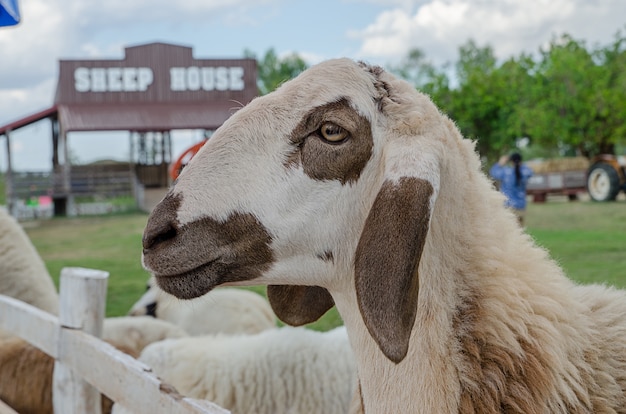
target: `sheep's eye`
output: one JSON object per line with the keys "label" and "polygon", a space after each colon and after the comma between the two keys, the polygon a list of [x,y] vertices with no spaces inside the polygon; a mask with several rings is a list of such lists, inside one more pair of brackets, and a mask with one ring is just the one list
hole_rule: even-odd
{"label": "sheep's eye", "polygon": [[329,142],[336,143],[340,142],[344,140],[348,137],[348,132],[343,128],[335,124],[330,122],[326,122],[321,126],[320,130],[320,134],[323,139]]}

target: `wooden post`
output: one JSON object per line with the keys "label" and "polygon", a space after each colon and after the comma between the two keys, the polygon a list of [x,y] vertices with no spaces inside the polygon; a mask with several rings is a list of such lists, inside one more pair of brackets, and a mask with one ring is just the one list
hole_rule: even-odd
{"label": "wooden post", "polygon": [[63,363],[67,351],[64,346],[63,336],[66,329],[78,329],[100,338],[102,332],[102,328],[105,311],[108,272],[82,268],[65,268],[61,270],[59,322],[61,326],[59,335],[61,339],[59,343],[58,358],[55,363],[53,379],[53,404],[55,413],[80,414],[88,413],[101,414],[101,399],[99,391],[77,375]]}
{"label": "wooden post", "polygon": [[5,133],[6,141],[7,165],[7,169],[5,177],[5,192],[7,207],[9,214],[16,216],[16,211],[13,210],[16,208],[16,202],[14,193],[13,176],[12,162],[10,140],[11,130],[7,130]]}
{"label": "wooden post", "polygon": [[57,118],[51,118],[51,124],[52,146],[52,152],[53,150],[52,159],[52,171],[56,170],[56,169],[59,164],[58,152],[59,138],[59,122]]}
{"label": "wooden post", "polygon": [[66,199],[66,216],[72,216],[76,215],[74,203],[74,198],[71,186],[71,163],[69,151],[69,146],[67,132],[63,126],[59,123],[59,137],[63,145],[64,158],[62,167],[63,183],[63,189]]}

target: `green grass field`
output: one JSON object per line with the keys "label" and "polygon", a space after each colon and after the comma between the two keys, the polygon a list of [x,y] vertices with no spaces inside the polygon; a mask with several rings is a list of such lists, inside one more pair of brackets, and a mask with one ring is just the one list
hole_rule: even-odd
{"label": "green grass field", "polygon": [[559,262],[572,279],[582,283],[603,282],[626,289],[626,202],[621,200],[612,203],[576,202],[550,202],[543,204],[530,204],[527,213],[527,230],[539,244],[549,250],[553,258]]}
{"label": "green grass field", "polygon": [[[147,214],[133,213],[97,217],[61,218],[36,222],[25,222],[24,227],[43,258],[57,285],[60,272],[63,267],[73,266],[107,270],[110,274],[107,303],[107,316],[124,315],[145,290],[148,273],[142,269],[140,261],[142,232],[147,219]],[[527,215],[527,230],[536,239],[537,243],[548,249],[553,257],[560,262],[572,279],[584,283],[603,282],[626,288],[626,202],[604,203],[578,202],[557,202],[530,204]],[[325,330],[342,323],[337,313],[334,309],[310,327]],[[264,287],[253,287],[255,291],[264,294]]]}

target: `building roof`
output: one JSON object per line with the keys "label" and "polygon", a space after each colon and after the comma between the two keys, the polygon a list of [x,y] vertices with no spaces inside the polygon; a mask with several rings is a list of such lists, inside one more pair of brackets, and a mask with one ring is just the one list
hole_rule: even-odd
{"label": "building roof", "polygon": [[81,60],[59,60],[59,79],[53,106],[0,127],[0,136],[45,118],[58,119],[61,131],[163,131],[179,129],[216,129],[238,109],[249,102],[257,95],[256,74],[256,61],[252,59],[195,59],[190,47],[160,43],[153,43],[125,48],[125,59]]}
{"label": "building roof", "polygon": [[203,104],[194,103],[180,104],[109,104],[87,105],[59,105],[59,120],[65,131],[107,131],[118,130],[141,131],[163,131],[179,129],[216,129],[234,113],[240,106],[230,102],[223,101]]}
{"label": "building roof", "polygon": [[223,101],[203,104],[194,103],[178,104],[109,104],[87,105],[59,105],[43,110],[7,124],[0,127],[0,136],[46,118],[58,119],[66,132],[79,131],[166,131],[180,129],[204,129],[215,130],[236,111],[241,105],[231,102]]}
{"label": "building roof", "polygon": [[46,118],[55,118],[57,115],[57,109],[56,105],[24,117],[18,120],[11,122],[0,127],[0,135],[5,135],[7,132],[21,128]]}

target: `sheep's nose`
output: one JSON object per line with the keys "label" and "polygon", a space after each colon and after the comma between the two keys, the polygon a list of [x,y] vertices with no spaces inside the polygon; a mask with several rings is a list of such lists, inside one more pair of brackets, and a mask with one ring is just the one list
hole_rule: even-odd
{"label": "sheep's nose", "polygon": [[142,240],[143,247],[144,251],[150,250],[167,241],[172,239],[176,237],[177,232],[175,227],[170,223],[166,223],[162,226],[151,226],[149,222],[144,233]]}
{"label": "sheep's nose", "polygon": [[162,244],[175,238],[177,234],[177,228],[176,219],[178,208],[180,204],[180,198],[177,196],[172,196],[168,194],[153,210],[148,219],[143,236],[142,241],[144,252],[151,250]]}

